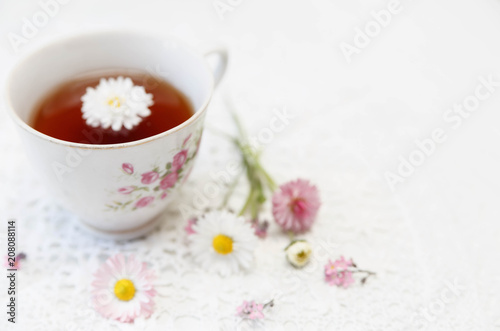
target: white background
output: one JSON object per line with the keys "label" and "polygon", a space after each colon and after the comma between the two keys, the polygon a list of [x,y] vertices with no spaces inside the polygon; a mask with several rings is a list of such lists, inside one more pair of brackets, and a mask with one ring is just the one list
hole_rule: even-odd
{"label": "white background", "polygon": [[[456,129],[443,120],[444,112],[473,94],[481,76],[500,81],[500,2],[496,0],[439,0],[401,1],[401,10],[349,63],[339,47],[343,41],[352,45],[357,29],[374,20],[369,12],[388,8],[388,1],[342,0],[281,1],[246,0],[229,2],[233,9],[220,16],[211,0],[185,1],[134,1],[72,0],[60,7],[58,13],[15,51],[7,36],[12,33],[22,36],[23,19],[31,20],[41,7],[38,1],[0,0],[0,87],[3,92],[6,75],[17,60],[44,42],[76,32],[121,27],[159,32],[179,37],[203,52],[220,43],[230,50],[230,67],[219,91],[207,120],[209,125],[219,126],[224,114],[223,97],[231,98],[254,134],[267,125],[274,109],[287,108],[299,117],[266,148],[265,160],[281,182],[299,176],[315,179],[324,193],[334,188],[330,179],[338,175],[329,165],[346,158],[359,165],[363,174],[380,183],[401,209],[401,221],[406,223],[417,252],[420,273],[436,286],[420,306],[439,295],[443,282],[459,277],[467,291],[426,326],[430,329],[500,330],[500,221],[500,129],[500,87],[486,100]],[[27,177],[36,182],[34,174],[15,172],[9,162],[14,158],[29,170],[12,124],[5,114],[2,95],[0,115],[0,161],[1,217],[23,218],[27,208],[12,176]],[[401,156],[407,159],[416,149],[415,140],[427,139],[436,128],[444,129],[447,137],[425,161],[391,191],[384,176],[388,171],[396,174]],[[218,154],[215,139],[209,135],[204,143],[194,179],[206,176],[202,165]],[[377,329],[385,324],[388,330],[392,319],[388,314],[384,323],[365,321],[361,329]],[[335,207],[324,194],[323,216],[334,214]],[[338,220],[332,220],[331,232],[338,231]],[[302,141],[312,144],[290,146],[291,141]],[[455,307],[466,300],[469,304],[465,310]],[[341,189],[335,197],[342,199]],[[372,269],[378,269],[366,259]],[[356,192],[349,198],[356,199]]]}

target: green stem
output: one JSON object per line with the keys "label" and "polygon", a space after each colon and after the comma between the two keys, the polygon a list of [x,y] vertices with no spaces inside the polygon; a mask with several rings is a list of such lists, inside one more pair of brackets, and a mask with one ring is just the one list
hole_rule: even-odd
{"label": "green stem", "polygon": [[266,180],[269,188],[273,193],[277,188],[277,185],[272,178],[268,173],[262,166],[260,163],[261,162],[256,162],[256,168],[259,170]]}
{"label": "green stem", "polygon": [[371,271],[359,269],[354,270],[350,271],[353,273],[365,273],[369,276],[376,275],[376,273]]}
{"label": "green stem", "polygon": [[243,216],[250,204],[253,198],[254,192],[251,188],[250,191],[246,201],[244,205],[239,214],[239,216]]}
{"label": "green stem", "polygon": [[[250,187],[250,191],[239,215],[242,215],[249,210],[253,220],[257,218],[262,205],[266,201],[265,190],[267,188],[272,192],[276,190],[277,186],[273,179],[260,163],[260,154],[249,146],[246,132],[242,124],[237,116],[234,112],[230,113],[237,127],[239,135],[239,138],[233,138],[231,139],[241,153],[242,161],[246,171],[246,176],[249,182]],[[225,198],[223,207],[228,202]]]}
{"label": "green stem", "polygon": [[229,187],[228,190],[225,195],[222,203],[219,209],[224,209],[227,205],[230,198],[230,197],[234,191],[240,179],[240,174],[238,174]]}
{"label": "green stem", "polygon": [[256,219],[258,216],[260,209],[261,206],[265,200],[265,196],[263,192],[262,184],[260,180],[255,180],[254,185],[255,187],[251,189],[253,190],[255,195],[254,199],[254,203],[251,207],[251,213],[252,219]]}
{"label": "green stem", "polygon": [[254,197],[256,192],[255,189],[256,184],[257,180],[254,175],[254,173],[252,170],[252,166],[250,162],[247,158],[243,156],[243,163],[246,169],[246,173],[250,186],[250,191],[246,201],[241,211],[240,212],[240,216],[244,214],[248,208],[252,206],[251,211],[252,209],[252,215],[254,212],[254,208],[252,205],[254,201],[255,197]]}
{"label": "green stem", "polygon": [[245,141],[247,140],[247,136],[246,131],[242,125],[238,117],[235,112],[231,111],[231,115],[237,127],[240,137],[243,141]]}

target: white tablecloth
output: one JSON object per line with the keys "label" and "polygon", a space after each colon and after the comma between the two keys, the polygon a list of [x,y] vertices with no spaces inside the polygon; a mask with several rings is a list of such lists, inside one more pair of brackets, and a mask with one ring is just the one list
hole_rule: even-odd
{"label": "white tablecloth", "polygon": [[[29,255],[18,274],[18,323],[13,327],[2,312],[0,330],[133,330],[202,329],[338,330],[500,330],[499,208],[500,112],[500,91],[497,86],[474,110],[452,120],[454,105],[470,102],[483,78],[500,82],[500,4],[497,0],[457,1],[352,1],[327,0],[299,1],[123,1],[71,0],[57,6],[51,18],[13,51],[12,34],[23,36],[23,25],[33,21],[49,0],[33,1],[0,1],[0,74],[2,91],[8,69],[31,49],[51,39],[79,31],[124,27],[175,35],[203,52],[220,43],[230,49],[231,65],[209,111],[207,126],[232,131],[224,99],[232,100],[251,133],[258,136],[277,110],[287,109],[296,115],[287,127],[264,145],[264,163],[280,183],[303,176],[317,184],[324,202],[314,229],[303,237],[313,244],[315,256],[306,270],[294,270],[286,262],[282,251],[288,240],[273,223],[268,239],[259,242],[254,268],[248,273],[225,279],[203,272],[188,256],[184,240],[184,222],[178,210],[170,208],[161,227],[145,239],[120,244],[95,238],[77,228],[74,218],[49,197],[28,160],[3,106],[0,115],[0,216],[3,224],[9,217],[18,220],[18,248]],[[92,274],[103,260],[118,252],[135,253],[158,272],[156,308],[152,318],[127,325],[103,319],[91,309],[89,293]],[[207,129],[195,169],[180,197],[182,203],[192,203],[191,199],[210,179],[210,174],[221,169],[236,155],[231,146]],[[347,290],[328,286],[323,279],[323,264],[341,255],[352,257],[359,266],[378,272],[376,278]],[[275,304],[260,325],[247,325],[234,316],[236,308],[244,300],[267,301],[274,298]],[[437,129],[445,136],[428,155],[417,153]],[[0,302],[6,303],[7,280],[2,276]],[[246,190],[242,185],[232,203],[237,209]],[[394,11],[379,29],[375,17]],[[391,185],[387,178],[389,172],[403,182]],[[5,247],[6,225],[1,226],[1,247]],[[405,162],[419,163],[413,171],[403,169]],[[368,28],[371,37],[358,36]],[[345,49],[353,52],[347,60]]]}

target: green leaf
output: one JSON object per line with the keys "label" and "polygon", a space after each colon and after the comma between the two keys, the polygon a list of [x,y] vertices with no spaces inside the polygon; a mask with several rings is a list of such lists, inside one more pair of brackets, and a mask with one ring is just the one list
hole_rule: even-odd
{"label": "green leaf", "polygon": [[169,170],[171,169],[172,165],[172,163],[170,162],[166,164],[166,169]]}

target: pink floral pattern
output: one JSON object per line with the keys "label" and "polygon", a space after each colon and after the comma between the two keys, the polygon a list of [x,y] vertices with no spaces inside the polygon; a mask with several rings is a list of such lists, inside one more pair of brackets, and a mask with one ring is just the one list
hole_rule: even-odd
{"label": "pink floral pattern", "polygon": [[123,171],[124,171],[128,174],[130,175],[134,173],[134,169],[132,165],[129,163],[123,163],[122,166]]}
{"label": "pink floral pattern", "polygon": [[173,172],[169,174],[160,182],[160,187],[162,190],[166,190],[172,187],[174,187],[178,179],[178,174],[177,172]]}
{"label": "pink floral pattern", "polygon": [[141,175],[142,176],[141,183],[147,185],[153,183],[159,178],[159,174],[158,173],[154,171],[149,171],[151,172],[147,172]]}
{"label": "pink floral pattern", "polygon": [[189,134],[184,140],[182,146],[184,147],[188,142],[192,136],[192,134]]}
{"label": "pink floral pattern", "polygon": [[132,193],[135,189],[135,186],[127,186],[125,187],[119,188],[118,191],[119,193],[124,194],[128,194]]}
{"label": "pink floral pattern", "polygon": [[155,198],[152,196],[146,196],[148,197],[144,197],[138,200],[135,205],[136,208],[140,208],[145,207],[149,205],[153,202]]}
{"label": "pink floral pattern", "polygon": [[121,163],[121,169],[125,174],[125,179],[128,183],[115,189],[113,194],[113,201],[105,205],[109,211],[132,210],[154,206],[156,202],[164,199],[168,196],[168,192],[184,182],[192,169],[191,162],[197,153],[201,137],[201,129],[193,136],[190,134],[184,139],[183,144],[174,156],[171,161],[163,165],[157,165],[149,169],[140,169],[132,164],[127,162]]}
{"label": "pink floral pattern", "polygon": [[181,152],[177,153],[174,157],[172,167],[174,171],[176,171],[182,167],[186,161],[187,157],[187,150],[182,150]]}

